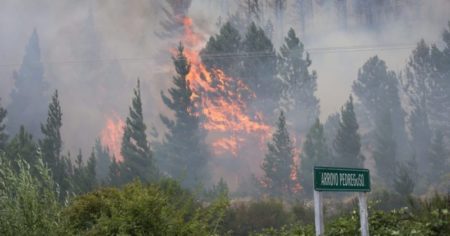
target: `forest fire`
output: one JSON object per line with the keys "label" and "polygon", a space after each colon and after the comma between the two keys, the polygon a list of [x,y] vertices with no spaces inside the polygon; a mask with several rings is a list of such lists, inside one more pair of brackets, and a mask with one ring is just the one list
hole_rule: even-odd
{"label": "forest fire", "polygon": [[117,115],[113,115],[113,116],[107,118],[106,123],[104,128],[101,132],[100,140],[102,145],[105,147],[107,147],[114,156],[116,161],[120,161],[119,162],[123,161],[123,158],[121,154],[121,142],[123,134],[123,130],[125,125],[124,121]]}
{"label": "forest fire", "polygon": [[184,52],[191,65],[191,70],[187,77],[191,88],[193,92],[192,98],[199,102],[200,113],[206,118],[202,126],[210,132],[217,135],[212,142],[212,146],[215,154],[221,154],[228,152],[237,157],[239,149],[239,144],[243,142],[248,135],[259,137],[260,143],[264,143],[265,139],[269,133],[270,127],[263,122],[263,117],[261,113],[251,116],[246,113],[247,107],[243,96],[252,97],[256,95],[239,79],[229,77],[221,69],[212,69],[208,71],[202,62],[199,53],[203,40],[201,35],[194,32],[191,19],[187,17],[183,18],[184,33],[182,43],[187,46]]}

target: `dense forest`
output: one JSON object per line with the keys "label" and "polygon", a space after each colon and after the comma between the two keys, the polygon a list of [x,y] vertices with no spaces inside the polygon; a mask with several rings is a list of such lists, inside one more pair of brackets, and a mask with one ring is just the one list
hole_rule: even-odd
{"label": "dense forest", "polygon": [[[375,235],[446,235],[450,232],[450,22],[441,26],[438,42],[417,41],[400,70],[391,69],[376,51],[361,64],[343,103],[328,115],[322,115],[321,98],[317,94],[320,77],[304,40],[314,24],[313,9],[336,8],[337,26],[341,30],[369,29],[375,32],[382,31],[384,24],[398,16],[403,8],[398,1],[334,1],[332,6],[322,1],[256,1],[201,3],[219,5],[226,14],[218,18],[215,31],[206,34],[198,29],[188,12],[194,1],[167,0],[156,4],[164,16],[157,22],[159,30],[151,33],[164,44],[153,57],[171,58],[170,69],[152,72],[153,76],[164,77],[165,87],[142,76],[125,83],[126,71],[121,69],[120,60],[101,64],[101,42],[91,11],[83,25],[79,43],[74,43],[73,54],[89,60],[75,61],[65,83],[52,81],[57,67],[66,65],[55,63],[49,67],[38,29],[31,31],[21,62],[5,80],[13,79],[12,89],[6,93],[0,90],[0,172],[0,235],[314,235],[313,187],[313,166],[327,166],[368,168],[371,174],[372,190],[369,194],[369,231]],[[356,199],[349,193],[325,193],[326,235],[359,235],[359,218]],[[301,23],[290,26],[287,8],[295,7],[295,20]],[[64,139],[64,126],[79,138]],[[86,151],[83,139],[95,140]],[[169,67],[165,60],[157,60],[158,67]],[[103,127],[94,126],[99,119],[103,115]],[[93,119],[90,126],[79,125]],[[126,96],[128,105],[118,99]],[[157,96],[149,95],[150,91],[157,91]],[[90,133],[102,129],[92,137]]]}

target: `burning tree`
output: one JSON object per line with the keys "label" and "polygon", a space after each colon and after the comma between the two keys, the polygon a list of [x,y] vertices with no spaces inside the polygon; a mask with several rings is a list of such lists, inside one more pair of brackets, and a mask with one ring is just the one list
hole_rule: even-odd
{"label": "burning tree", "polygon": [[285,117],[282,111],[278,120],[276,132],[273,134],[272,141],[268,143],[268,153],[267,153],[262,166],[265,175],[263,182],[269,194],[275,196],[282,196],[286,194],[290,194],[294,191],[296,186],[295,175],[292,177],[293,169],[295,171],[295,167],[294,158],[295,154],[294,149],[294,145],[287,130]]}
{"label": "burning tree", "polygon": [[180,180],[185,187],[194,187],[200,182],[205,180],[208,175],[207,170],[207,165],[210,154],[209,150],[205,142],[206,133],[201,129],[200,118],[196,101],[200,99],[193,92],[187,77],[191,69],[191,65],[184,53],[184,48],[180,43],[177,54],[173,59],[176,71],[178,75],[173,77],[174,88],[169,89],[170,98],[161,91],[161,96],[164,103],[168,108],[174,112],[174,121],[166,116],[160,115],[162,121],[168,130],[163,144],[161,148],[161,160],[167,172],[173,177]]}

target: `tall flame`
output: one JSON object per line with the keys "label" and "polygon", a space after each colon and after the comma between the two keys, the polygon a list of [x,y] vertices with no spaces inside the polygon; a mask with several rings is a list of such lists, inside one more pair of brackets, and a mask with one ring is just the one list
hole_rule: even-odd
{"label": "tall flame", "polygon": [[246,113],[247,108],[244,96],[255,98],[254,92],[250,90],[248,86],[239,79],[229,77],[221,69],[212,69],[208,71],[202,62],[199,53],[199,48],[204,40],[202,36],[194,32],[191,19],[186,16],[183,20],[184,29],[183,42],[187,47],[184,52],[186,56],[191,64],[191,71],[186,77],[193,92],[192,99],[200,97],[199,102],[200,113],[205,117],[203,128],[216,135],[212,143],[213,150],[217,154],[221,154],[225,152],[229,152],[235,156],[238,156],[239,144],[245,140],[244,136],[251,135],[255,135],[259,137],[266,137],[271,128],[263,122],[263,117],[261,113],[251,116]]}
{"label": "tall flame", "polygon": [[100,140],[103,146],[107,147],[114,156],[116,160],[116,161],[120,162],[124,160],[121,154],[121,142],[123,135],[125,123],[124,122],[118,115],[114,115],[112,116],[107,118],[106,123],[104,128],[101,132]]}

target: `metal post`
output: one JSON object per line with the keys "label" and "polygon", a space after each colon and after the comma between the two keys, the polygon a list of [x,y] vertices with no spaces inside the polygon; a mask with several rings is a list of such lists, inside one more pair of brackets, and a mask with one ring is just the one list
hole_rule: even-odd
{"label": "metal post", "polygon": [[369,236],[368,221],[367,199],[367,196],[365,192],[360,192],[358,193],[359,207],[360,218],[361,234],[363,236]]}
{"label": "metal post", "polygon": [[318,191],[314,190],[314,201],[315,221],[315,228],[316,236],[320,236],[324,234],[324,229],[323,212],[322,193]]}

